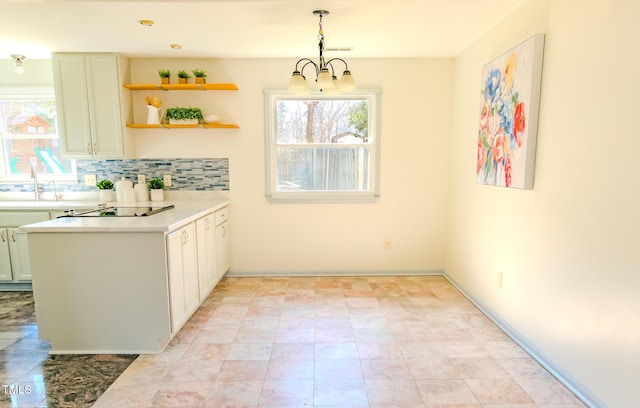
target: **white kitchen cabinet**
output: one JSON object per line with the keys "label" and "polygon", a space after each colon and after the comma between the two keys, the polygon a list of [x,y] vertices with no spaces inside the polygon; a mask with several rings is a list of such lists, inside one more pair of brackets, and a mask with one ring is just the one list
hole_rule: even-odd
{"label": "white kitchen cabinet", "polygon": [[0,228],[0,281],[12,281],[13,279],[9,249],[9,234],[6,228]]}
{"label": "white kitchen cabinet", "polygon": [[[50,354],[136,354],[159,353],[179,331],[202,303],[199,294],[198,264],[205,256],[199,252],[202,243],[211,242],[199,238],[196,227],[208,217],[214,215],[212,227],[215,232],[215,209],[223,205],[218,201],[177,202],[175,209],[146,217],[101,217],[70,223],[65,219],[21,227],[19,236],[26,235],[29,252],[29,261],[33,275],[33,288],[39,337],[50,341]],[[217,254],[216,248],[209,247],[204,253]],[[0,225],[7,219],[0,210]],[[210,261],[215,264],[217,273],[217,260],[213,256]],[[16,286],[16,281],[2,284]]]}
{"label": "white kitchen cabinet", "polygon": [[26,235],[18,233],[18,226],[28,224],[49,220],[49,212],[32,212],[28,211],[20,212],[12,211],[10,212],[0,212],[0,281],[4,282],[23,283],[27,283],[32,280]]}
{"label": "white kitchen cabinet", "polygon": [[128,76],[128,60],[121,55],[109,53],[54,53],[52,57],[60,136],[64,156],[74,158],[120,158],[131,154],[123,124],[125,120],[123,112],[128,112],[130,106],[121,95],[122,90],[121,85]]}
{"label": "white kitchen cabinet", "polygon": [[15,281],[31,281],[32,277],[31,273],[31,269],[29,265],[28,250],[28,245],[26,241],[26,235],[18,233],[18,228],[7,228],[8,235],[10,256],[12,265],[13,279]]}
{"label": "white kitchen cabinet", "polygon": [[222,277],[229,269],[230,265],[230,245],[229,232],[228,211],[228,207],[221,208],[215,212],[216,226],[216,244],[217,262],[218,282]]}
{"label": "white kitchen cabinet", "polygon": [[215,216],[212,212],[206,216],[196,220],[197,252],[198,265],[199,289],[200,301],[203,301],[211,292],[219,280],[217,261]]}
{"label": "white kitchen cabinet", "polygon": [[196,251],[196,231],[194,223],[191,223],[167,235],[166,243],[167,247],[171,325],[171,331],[175,334],[182,327],[199,305],[198,270]]}

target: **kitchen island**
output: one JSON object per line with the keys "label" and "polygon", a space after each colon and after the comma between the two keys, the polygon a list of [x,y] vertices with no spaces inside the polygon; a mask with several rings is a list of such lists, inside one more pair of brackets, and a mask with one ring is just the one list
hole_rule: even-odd
{"label": "kitchen island", "polygon": [[39,337],[51,341],[51,354],[118,353],[148,354],[161,352],[215,286],[228,268],[228,198],[198,201],[167,201],[161,205],[174,205],[173,209],[144,217],[66,217],[19,227],[19,231],[27,236]]}

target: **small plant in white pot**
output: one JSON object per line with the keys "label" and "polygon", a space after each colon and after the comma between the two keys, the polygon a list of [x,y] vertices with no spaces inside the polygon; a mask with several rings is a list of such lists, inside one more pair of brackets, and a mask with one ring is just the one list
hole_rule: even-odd
{"label": "small plant in white pot", "polygon": [[174,107],[166,109],[165,116],[169,123],[170,124],[197,125],[201,119],[203,119],[203,115],[200,108],[182,107]]}
{"label": "small plant in white pot", "polygon": [[99,190],[99,197],[100,201],[113,201],[113,194],[112,190],[114,185],[111,181],[107,179],[99,180],[96,185]]}
{"label": "small plant in white pot", "polygon": [[159,178],[155,177],[148,181],[147,186],[150,191],[151,201],[163,201],[164,197],[163,190],[165,186],[163,180]]}

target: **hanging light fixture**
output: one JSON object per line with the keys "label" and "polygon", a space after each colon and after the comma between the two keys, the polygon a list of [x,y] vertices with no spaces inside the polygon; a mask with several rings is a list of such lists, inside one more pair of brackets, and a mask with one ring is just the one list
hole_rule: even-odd
{"label": "hanging light fixture", "polygon": [[22,63],[23,61],[26,57],[22,55],[12,54],[11,56],[15,61],[15,73],[21,76],[24,72],[24,68],[22,67]]}
{"label": "hanging light fixture", "polygon": [[[356,89],[355,83],[352,75],[348,68],[346,61],[340,58],[335,58],[325,61],[324,56],[325,47],[322,23],[322,18],[330,13],[325,10],[314,10],[313,14],[319,16],[319,32],[318,36],[319,42],[319,62],[317,63],[308,58],[303,58],[297,61],[296,65],[290,80],[289,87],[289,91],[293,93],[309,93],[310,89],[303,72],[306,67],[310,65],[314,67],[316,76],[315,88],[322,91],[327,90],[331,92],[336,92],[351,91]],[[336,77],[333,64],[339,61],[344,64],[345,69],[339,81]]]}

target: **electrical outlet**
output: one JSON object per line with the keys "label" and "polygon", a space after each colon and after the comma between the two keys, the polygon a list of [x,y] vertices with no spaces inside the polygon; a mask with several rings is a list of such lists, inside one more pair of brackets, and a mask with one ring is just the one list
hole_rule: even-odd
{"label": "electrical outlet", "polygon": [[390,239],[385,239],[383,245],[384,246],[384,250],[392,250],[393,245],[392,244],[392,240]]}
{"label": "electrical outlet", "polygon": [[166,187],[170,187],[172,184],[172,179],[170,174],[167,174],[163,176],[163,181]]}
{"label": "electrical outlet", "polygon": [[86,174],[84,177],[84,182],[86,186],[96,186],[97,182],[97,179],[95,174]]}
{"label": "electrical outlet", "polygon": [[138,184],[146,184],[146,176],[144,174],[140,174],[137,176]]}
{"label": "electrical outlet", "polygon": [[503,276],[502,272],[498,272],[497,275],[497,285],[499,289],[502,289],[503,280]]}

